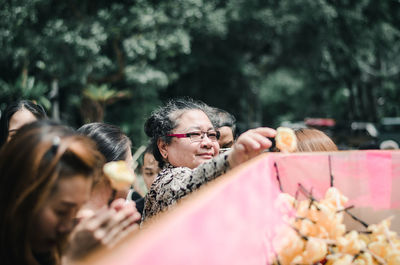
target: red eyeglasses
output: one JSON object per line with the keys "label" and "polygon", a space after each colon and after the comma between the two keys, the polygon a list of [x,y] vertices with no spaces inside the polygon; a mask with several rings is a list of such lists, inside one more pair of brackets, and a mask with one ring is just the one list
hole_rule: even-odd
{"label": "red eyeglasses", "polygon": [[183,134],[168,134],[167,136],[171,137],[184,138],[191,138],[189,139],[193,142],[199,142],[203,140],[205,135],[212,141],[217,141],[220,137],[220,133],[221,132],[212,130],[210,131],[205,132],[201,131],[196,131]]}

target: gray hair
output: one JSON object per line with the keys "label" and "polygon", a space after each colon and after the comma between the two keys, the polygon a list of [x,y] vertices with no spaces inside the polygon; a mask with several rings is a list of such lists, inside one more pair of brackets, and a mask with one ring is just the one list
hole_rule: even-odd
{"label": "gray hair", "polygon": [[226,126],[230,128],[231,128],[233,137],[236,138],[236,119],[233,115],[226,111],[215,107],[209,107],[209,108],[208,112],[211,118],[211,121],[216,129]]}

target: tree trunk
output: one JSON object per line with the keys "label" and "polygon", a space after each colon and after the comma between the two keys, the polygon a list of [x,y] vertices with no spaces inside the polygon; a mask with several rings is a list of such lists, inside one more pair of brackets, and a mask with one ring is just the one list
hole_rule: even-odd
{"label": "tree trunk", "polygon": [[104,116],[104,110],[100,103],[85,97],[82,100],[80,109],[81,113],[84,123],[99,122],[103,122]]}
{"label": "tree trunk", "polygon": [[378,121],[377,108],[377,102],[376,97],[374,93],[374,84],[370,82],[365,85],[366,99],[368,108],[367,109],[367,120],[371,122],[376,122]]}
{"label": "tree trunk", "polygon": [[28,76],[28,67],[29,63],[27,58],[25,58],[24,61],[22,72],[22,74],[21,87],[25,90],[27,84]]}
{"label": "tree trunk", "polygon": [[359,114],[360,114],[358,118],[363,121],[365,121],[367,118],[367,105],[365,93],[365,85],[359,82],[356,86],[357,95]]}
{"label": "tree trunk", "polygon": [[58,80],[54,78],[52,81],[51,85],[51,89],[50,94],[49,96],[52,103],[52,116],[51,114],[52,119],[57,120],[55,121],[60,121],[60,116],[59,97],[59,91]]}
{"label": "tree trunk", "polygon": [[346,85],[349,91],[349,98],[348,105],[349,103],[348,110],[349,110],[348,113],[347,119],[350,120],[354,120],[356,115],[356,110],[355,97],[353,87],[353,85],[351,81],[347,80],[346,83]]}

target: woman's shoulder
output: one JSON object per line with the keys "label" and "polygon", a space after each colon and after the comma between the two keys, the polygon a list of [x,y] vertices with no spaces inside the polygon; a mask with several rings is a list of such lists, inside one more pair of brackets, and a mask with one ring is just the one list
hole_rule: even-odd
{"label": "woman's shoulder", "polygon": [[160,184],[167,184],[175,179],[175,180],[181,178],[179,177],[184,177],[192,174],[193,170],[187,167],[175,167],[170,164],[169,164],[165,166],[164,166],[162,170],[159,173],[153,183],[155,187],[156,186]]}
{"label": "woman's shoulder", "polygon": [[159,174],[159,176],[162,175],[166,175],[180,173],[189,173],[193,171],[193,170],[187,167],[177,167],[172,165],[168,163],[162,168],[162,169]]}

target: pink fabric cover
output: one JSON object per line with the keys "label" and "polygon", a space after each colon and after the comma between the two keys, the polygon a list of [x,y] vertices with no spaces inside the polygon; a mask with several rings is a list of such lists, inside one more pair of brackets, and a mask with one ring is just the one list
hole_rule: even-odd
{"label": "pink fabric cover", "polygon": [[[350,199],[349,205],[354,205],[358,207],[371,207],[375,210],[397,208],[400,204],[400,194],[391,189],[399,187],[400,181],[400,152],[386,151],[354,151],[348,152],[302,154],[278,155],[270,158],[275,160],[278,166],[278,170],[284,192],[294,195],[299,182],[308,190],[313,190],[313,193],[317,199],[322,198],[326,191],[330,186],[330,176],[332,173],[333,179],[333,186],[337,187],[342,193]],[[272,176],[277,173],[271,172]],[[328,165],[330,159],[331,167]]]}
{"label": "pink fabric cover", "polygon": [[[367,209],[371,216],[378,210],[388,214],[400,207],[400,193],[396,191],[400,184],[400,151],[354,151],[348,152],[301,154],[265,154],[249,162],[213,183],[209,184],[199,192],[186,200],[175,209],[148,226],[138,235],[132,237],[111,251],[102,252],[88,263],[95,264],[168,264],[180,265],[197,264],[241,264],[268,264],[267,255],[273,254],[268,241],[273,236],[275,227],[283,221],[272,205],[279,191],[277,172],[284,191],[294,195],[300,182],[307,190],[313,189],[313,195],[319,200],[330,186],[330,172],[332,173],[334,186],[338,188],[350,199],[349,205],[353,204],[362,209]],[[367,213],[362,218],[369,218]]]}

